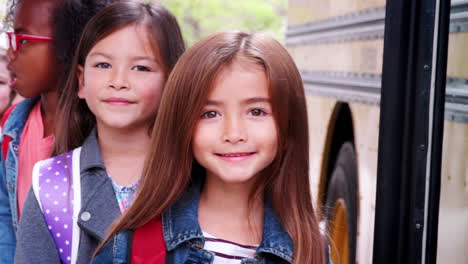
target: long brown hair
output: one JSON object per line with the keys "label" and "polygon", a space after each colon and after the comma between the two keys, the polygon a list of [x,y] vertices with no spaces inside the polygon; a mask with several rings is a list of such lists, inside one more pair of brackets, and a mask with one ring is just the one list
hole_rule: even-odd
{"label": "long brown hair", "polygon": [[323,242],[313,208],[309,186],[309,162],[308,125],[305,96],[300,75],[293,61],[285,49],[275,40],[265,35],[236,32],[216,33],[198,43],[190,49],[180,58],[168,79],[151,139],[152,147],[148,157],[141,181],[139,194],[131,207],[113,227],[108,237],[102,245],[120,230],[137,228],[162,213],[177,200],[195,177],[205,177],[193,171],[201,166],[195,161],[192,151],[192,135],[214,81],[221,70],[237,59],[245,59],[262,67],[269,82],[273,113],[278,130],[278,152],[269,169],[272,173],[265,177],[259,177],[251,197],[263,197],[271,201],[275,211],[294,244],[294,264],[310,263],[315,264],[323,263],[325,258]]}
{"label": "long brown hair", "polygon": [[84,65],[87,55],[96,44],[105,37],[126,26],[137,24],[146,25],[154,51],[158,60],[164,71],[166,79],[181,54],[185,51],[185,47],[179,26],[175,17],[165,8],[158,4],[146,4],[128,1],[121,1],[108,6],[95,15],[85,27],[76,51],[67,81],[59,100],[57,116],[57,126],[54,150],[54,155],[60,154],[71,150],[82,145],[83,141],[96,124],[95,118],[84,100],[78,98],[77,94],[79,87],[78,76],[77,78],[78,67]]}

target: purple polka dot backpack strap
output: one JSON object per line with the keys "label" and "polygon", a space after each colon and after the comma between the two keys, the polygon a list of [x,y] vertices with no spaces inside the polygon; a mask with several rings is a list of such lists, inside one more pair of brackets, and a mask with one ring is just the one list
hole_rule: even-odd
{"label": "purple polka dot backpack strap", "polygon": [[76,263],[79,243],[79,228],[77,224],[78,214],[81,208],[80,168],[80,155],[81,147],[72,151],[36,163],[33,169],[33,189],[37,200],[40,206],[50,233],[54,240],[62,263],[72,264]]}

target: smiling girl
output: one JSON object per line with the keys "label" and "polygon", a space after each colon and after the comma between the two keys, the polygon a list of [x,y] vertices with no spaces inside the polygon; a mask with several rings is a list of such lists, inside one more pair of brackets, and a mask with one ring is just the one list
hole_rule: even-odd
{"label": "smiling girl", "polygon": [[33,190],[29,192],[19,227],[15,263],[88,263],[93,251],[103,238],[110,224],[129,207],[138,186],[146,154],[149,150],[150,135],[165,82],[175,62],[184,50],[184,45],[176,19],[163,6],[124,1],[110,5],[97,14],[86,26],[78,47],[67,83],[59,103],[58,121],[59,125],[55,145],[55,153],[61,155],[36,163],[33,173]]}
{"label": "smiling girl", "polygon": [[[308,136],[306,103],[301,78],[293,61],[284,48],[276,41],[264,35],[231,32],[216,34],[200,42],[186,52],[177,63],[169,78],[163,97],[150,144],[151,148],[142,179],[140,191],[134,203],[113,228],[108,243],[103,246],[93,263],[127,262],[136,260],[135,255],[141,240],[157,244],[161,238],[167,249],[166,263],[276,263],[313,264],[326,263],[324,246],[312,205],[308,174]],[[163,237],[157,236],[162,228]]]}

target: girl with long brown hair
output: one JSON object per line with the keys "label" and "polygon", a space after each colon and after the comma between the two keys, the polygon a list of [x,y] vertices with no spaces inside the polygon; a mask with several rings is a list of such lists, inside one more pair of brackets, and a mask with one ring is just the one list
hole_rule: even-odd
{"label": "girl with long brown hair", "polygon": [[[308,173],[308,129],[305,96],[299,72],[285,49],[276,40],[264,35],[235,32],[213,34],[190,49],[180,58],[170,76],[165,89],[151,139],[151,150],[146,163],[139,193],[133,205],[114,226],[105,244],[101,246],[93,263],[109,263],[113,261],[135,260],[135,244],[150,237],[158,243],[158,236],[144,233],[161,228],[167,250],[165,263],[272,263],[317,264],[326,262],[324,244],[312,206]],[[127,249],[132,248],[131,254]]]}
{"label": "girl with long brown hair", "polygon": [[108,6],[95,15],[85,27],[72,64],[70,74],[59,102],[58,125],[55,147],[56,156],[36,163],[33,170],[33,189],[29,192],[19,227],[15,263],[89,263],[92,254],[105,235],[109,227],[130,205],[137,190],[145,158],[150,149],[150,135],[165,82],[177,59],[184,52],[184,44],[178,24],[174,16],[163,6],[156,4],[152,5],[128,1],[121,1]]}

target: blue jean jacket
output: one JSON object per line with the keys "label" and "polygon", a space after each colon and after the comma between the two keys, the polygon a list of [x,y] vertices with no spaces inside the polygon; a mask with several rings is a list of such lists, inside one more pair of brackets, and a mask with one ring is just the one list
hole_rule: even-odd
{"label": "blue jean jacket", "polygon": [[38,100],[38,98],[26,99],[17,105],[10,114],[2,130],[2,134],[0,140],[2,143],[6,135],[10,137],[10,142],[8,148],[8,153],[5,161],[1,149],[0,151],[0,253],[0,263],[13,263],[16,241],[16,232],[18,224],[17,203],[17,189],[18,153],[20,140],[24,126],[31,110]]}
{"label": "blue jean jacket", "polygon": [[[168,251],[166,263],[174,263],[179,264],[188,263],[209,264],[213,262],[214,257],[213,253],[204,249],[205,238],[204,237],[198,221],[198,209],[200,190],[199,186],[194,186],[177,202],[166,212],[162,216],[163,231],[165,243]],[[271,206],[268,202],[265,206],[263,232],[263,239],[256,251],[255,259],[243,259],[241,263],[246,264],[263,264],[292,263],[293,257],[293,244],[291,239],[285,231],[279,221]],[[115,236],[104,248],[93,261],[92,264],[108,263],[129,264],[129,250],[131,243],[132,231],[124,231]]]}

